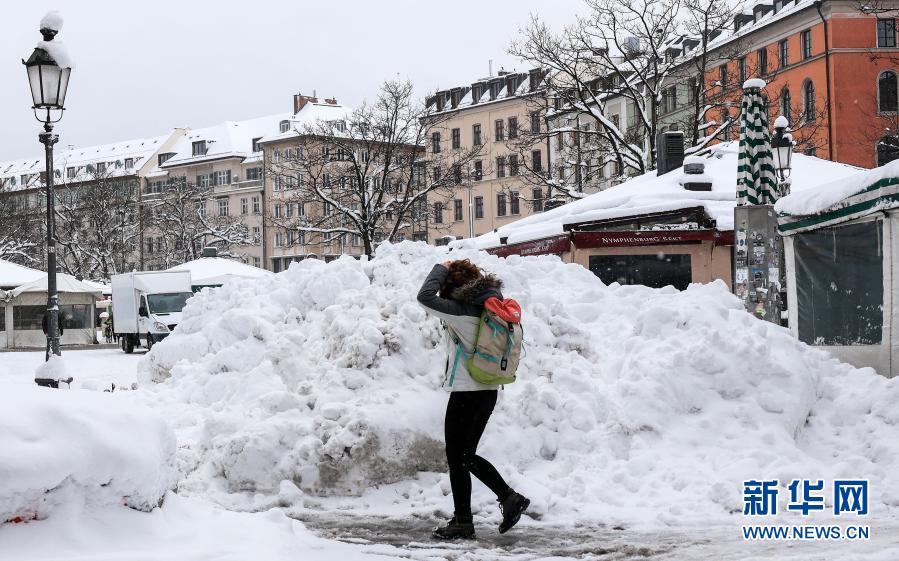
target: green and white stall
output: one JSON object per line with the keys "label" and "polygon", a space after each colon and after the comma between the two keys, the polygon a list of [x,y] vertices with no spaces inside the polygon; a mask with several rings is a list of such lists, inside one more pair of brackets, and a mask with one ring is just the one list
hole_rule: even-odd
{"label": "green and white stall", "polygon": [[894,305],[899,277],[894,271],[899,265],[899,160],[876,169],[860,171],[848,178],[828,183],[823,180],[820,188],[795,193],[781,199],[775,206],[778,217],[778,228],[785,241],[790,330],[803,342],[826,350],[841,360],[860,367],[871,367],[889,378],[899,372],[899,314]]}

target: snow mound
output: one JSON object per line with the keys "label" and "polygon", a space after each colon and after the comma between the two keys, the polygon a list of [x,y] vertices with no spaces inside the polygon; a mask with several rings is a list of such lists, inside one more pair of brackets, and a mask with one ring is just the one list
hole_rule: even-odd
{"label": "snow mound", "polygon": [[101,505],[124,505],[147,512],[157,506],[167,490],[173,487],[177,478],[175,466],[175,437],[170,427],[155,413],[115,394],[73,390],[58,390],[7,382],[0,385],[0,520],[44,518],[63,505],[78,502]]}
{"label": "snow mound", "polygon": [[[899,483],[890,473],[899,459],[899,384],[867,369],[855,369],[795,340],[788,331],[753,318],[721,282],[691,286],[686,291],[602,284],[590,271],[550,256],[500,259],[483,253],[453,252],[450,256],[469,257],[505,281],[505,294],[522,303],[526,346],[517,382],[505,388],[478,452],[494,461],[512,486],[532,496],[534,514],[676,524],[699,523],[741,512],[743,480],[777,477],[785,487],[791,478],[870,478],[874,513],[881,514],[899,505]],[[153,348],[140,367],[141,376],[162,382],[152,389],[169,413],[178,433],[182,489],[210,495],[247,492],[277,497],[284,481],[306,493],[331,494],[363,492],[372,485],[410,480],[418,470],[443,470],[442,431],[446,396],[439,388],[445,365],[439,321],[426,315],[414,296],[433,264],[446,259],[446,249],[406,242],[381,246],[374,260],[305,261],[274,277],[233,283],[192,298],[175,333]],[[448,487],[442,483],[433,498],[446,504]]]}

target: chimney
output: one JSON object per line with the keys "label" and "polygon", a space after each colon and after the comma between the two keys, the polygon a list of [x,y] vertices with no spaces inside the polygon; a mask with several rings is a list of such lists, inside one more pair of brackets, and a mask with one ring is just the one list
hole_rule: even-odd
{"label": "chimney", "polygon": [[337,101],[336,98],[327,98],[323,101],[327,104],[333,105],[337,105]]}
{"label": "chimney", "polygon": [[294,101],[293,105],[294,109],[294,114],[299,113],[307,103],[317,103],[318,101],[314,94],[310,97],[311,96],[305,96],[300,93],[294,95]]}

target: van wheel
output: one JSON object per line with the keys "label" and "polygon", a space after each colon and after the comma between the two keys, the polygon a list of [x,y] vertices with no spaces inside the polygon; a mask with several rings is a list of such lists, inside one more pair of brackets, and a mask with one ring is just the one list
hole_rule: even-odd
{"label": "van wheel", "polygon": [[132,336],[129,334],[125,334],[122,338],[122,345],[123,351],[127,354],[133,353],[134,349],[134,342]]}

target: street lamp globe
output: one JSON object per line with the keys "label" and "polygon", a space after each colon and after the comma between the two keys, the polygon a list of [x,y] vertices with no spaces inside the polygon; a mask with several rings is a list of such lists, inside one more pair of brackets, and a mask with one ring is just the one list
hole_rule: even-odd
{"label": "street lamp globe", "polygon": [[786,179],[790,175],[791,169],[791,161],[794,143],[791,135],[788,131],[789,123],[786,117],[781,115],[774,122],[775,133],[771,143],[775,158],[776,169],[782,180]]}
{"label": "street lamp globe", "polygon": [[63,111],[72,66],[64,46],[59,42],[52,41],[61,25],[53,25],[54,21],[45,19],[40,30],[43,37],[27,60],[23,60],[27,73],[33,100],[34,111],[47,110],[47,120],[52,110]]}

